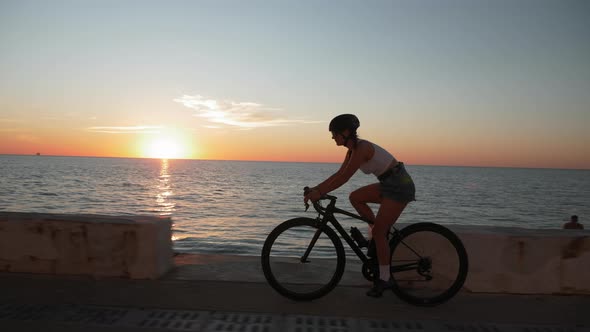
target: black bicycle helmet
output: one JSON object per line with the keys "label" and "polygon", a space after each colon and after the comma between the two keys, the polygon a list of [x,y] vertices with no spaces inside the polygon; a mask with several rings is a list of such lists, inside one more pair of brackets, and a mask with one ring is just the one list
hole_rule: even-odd
{"label": "black bicycle helmet", "polygon": [[352,132],[356,131],[356,130],[360,125],[360,121],[355,115],[351,114],[342,114],[337,116],[332,119],[329,125],[329,131],[333,132],[340,133],[347,129],[348,129]]}

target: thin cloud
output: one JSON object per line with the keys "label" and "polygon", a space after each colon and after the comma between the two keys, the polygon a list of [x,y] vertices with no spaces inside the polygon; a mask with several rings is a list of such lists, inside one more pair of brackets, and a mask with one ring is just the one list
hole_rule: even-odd
{"label": "thin cloud", "polygon": [[25,121],[19,120],[21,119],[7,118],[1,118],[0,116],[0,132],[3,133],[7,133],[22,132],[23,130],[22,128],[14,127],[15,124],[19,125]]}
{"label": "thin cloud", "polygon": [[30,142],[37,142],[39,141],[39,137],[27,134],[21,134],[16,137],[17,141]]}
{"label": "thin cloud", "polygon": [[136,133],[145,134],[154,134],[160,132],[161,126],[125,126],[121,127],[111,126],[103,126],[101,127],[91,127],[87,128],[87,131],[98,133],[119,134],[138,134]]}
{"label": "thin cloud", "polygon": [[0,123],[20,123],[24,121],[18,119],[4,118],[0,118]]}
{"label": "thin cloud", "polygon": [[173,100],[195,111],[194,116],[201,117],[214,124],[206,127],[211,128],[219,128],[219,124],[244,129],[250,129],[267,127],[284,126],[300,124],[320,123],[317,121],[313,121],[283,118],[275,114],[283,110],[276,108],[267,107],[261,104],[252,102],[240,102],[221,100],[207,99],[199,95],[192,96],[188,95],[184,95]]}

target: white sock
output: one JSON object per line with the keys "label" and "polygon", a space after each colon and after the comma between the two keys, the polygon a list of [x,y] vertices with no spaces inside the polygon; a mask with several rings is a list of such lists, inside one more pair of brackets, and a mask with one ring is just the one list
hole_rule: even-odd
{"label": "white sock", "polygon": [[391,275],[390,270],[390,266],[388,265],[380,265],[379,267],[380,275],[380,279],[386,281],[387,281],[390,279]]}

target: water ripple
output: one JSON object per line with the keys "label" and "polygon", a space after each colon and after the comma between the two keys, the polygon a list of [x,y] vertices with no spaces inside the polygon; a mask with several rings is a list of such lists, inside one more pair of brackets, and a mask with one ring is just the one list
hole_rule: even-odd
{"label": "water ripple", "polygon": [[[315,185],[337,170],[338,164],[168,160],[168,161],[140,159],[0,156],[0,210],[5,211],[108,214],[115,215],[150,214],[171,216],[174,223],[175,250],[258,255],[265,237],[276,225],[284,220],[301,216],[315,218],[315,212],[304,212],[301,189],[306,185]],[[407,165],[408,170],[416,182],[418,201],[410,204],[400,219],[402,223],[428,221],[446,224],[489,225],[534,228],[559,228],[571,214],[590,216],[590,207],[587,203],[590,192],[590,171],[416,166]],[[347,201],[348,193],[357,187],[375,182],[373,177],[357,173],[347,184],[333,193],[339,197],[338,206],[353,210]],[[354,225],[364,229],[364,225],[350,218],[343,218],[342,222],[345,228]]]}

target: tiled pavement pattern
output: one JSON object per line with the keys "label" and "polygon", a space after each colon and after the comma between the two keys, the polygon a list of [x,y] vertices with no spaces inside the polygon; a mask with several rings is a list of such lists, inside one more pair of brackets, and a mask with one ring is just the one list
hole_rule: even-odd
{"label": "tiled pavement pattern", "polygon": [[1,304],[0,309],[0,328],[4,322],[32,321],[49,325],[57,323],[67,326],[92,327],[106,331],[147,330],[154,331],[253,332],[346,332],[350,331],[375,332],[541,332],[590,332],[588,328],[576,326],[566,326],[517,324],[475,323],[464,322],[460,323],[435,320],[389,320],[286,314],[246,313],[234,312],[186,310],[157,309],[86,305],[65,305]]}

